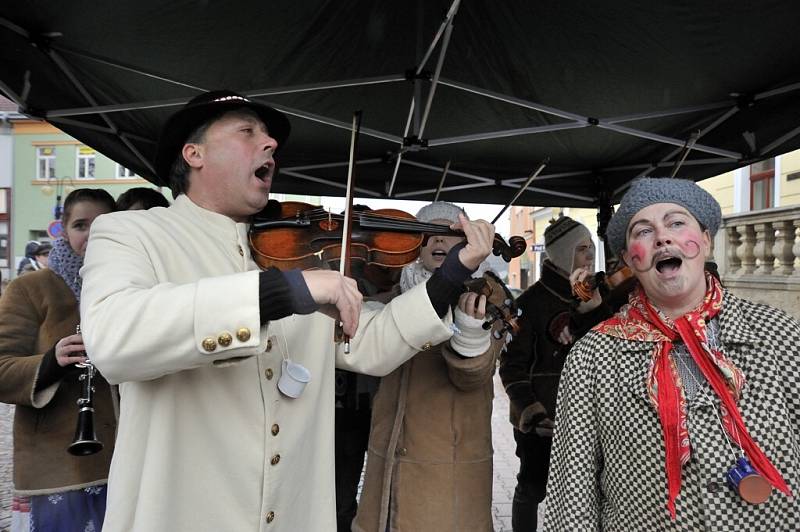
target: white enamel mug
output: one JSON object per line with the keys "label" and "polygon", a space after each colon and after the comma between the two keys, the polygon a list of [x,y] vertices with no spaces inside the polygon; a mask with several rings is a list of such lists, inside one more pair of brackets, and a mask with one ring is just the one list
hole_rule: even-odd
{"label": "white enamel mug", "polygon": [[310,373],[308,369],[303,366],[285,358],[282,362],[282,372],[278,383],[278,387],[281,392],[288,397],[293,398],[298,398],[303,392],[307,384],[310,380]]}

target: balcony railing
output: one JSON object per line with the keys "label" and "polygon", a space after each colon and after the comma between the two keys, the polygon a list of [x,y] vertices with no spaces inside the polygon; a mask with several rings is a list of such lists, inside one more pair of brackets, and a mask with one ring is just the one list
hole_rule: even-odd
{"label": "balcony railing", "polygon": [[715,241],[715,257],[724,283],[736,294],[746,298],[777,306],[800,319],[800,241],[797,236],[800,229],[800,205],[725,216]]}

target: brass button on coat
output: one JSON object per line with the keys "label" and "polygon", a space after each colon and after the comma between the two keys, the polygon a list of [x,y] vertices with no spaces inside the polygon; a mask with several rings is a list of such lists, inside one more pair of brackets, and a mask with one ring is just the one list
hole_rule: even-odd
{"label": "brass button on coat", "polygon": [[224,332],[218,336],[217,341],[221,347],[228,347],[232,342],[232,336],[230,333]]}
{"label": "brass button on coat", "polygon": [[272,457],[270,462],[273,466],[278,464],[280,461],[280,454],[277,454]]}
{"label": "brass button on coat", "polygon": [[249,340],[251,336],[251,332],[249,328],[241,328],[237,330],[236,335],[238,340],[242,342],[245,342]]}
{"label": "brass button on coat", "polygon": [[271,428],[271,432],[273,436],[275,436],[279,434],[280,428],[278,424],[273,424]]}
{"label": "brass button on coat", "polygon": [[275,516],[275,512],[271,511],[269,512],[268,512],[265,519],[267,523],[271,523],[274,520]]}
{"label": "brass button on coat", "polygon": [[273,371],[271,368],[269,368],[265,370],[265,376],[267,380],[271,380],[273,377],[274,372]]}
{"label": "brass button on coat", "polygon": [[272,340],[270,337],[267,341],[266,347],[266,351],[271,351],[272,347]]}
{"label": "brass button on coat", "polygon": [[432,346],[431,342],[426,342],[422,347],[421,349],[424,351],[430,350],[432,347]]}
{"label": "brass button on coat", "polygon": [[406,456],[408,453],[407,448],[403,447],[398,450],[398,454],[402,456]]}
{"label": "brass button on coat", "polygon": [[206,337],[202,342],[202,346],[205,351],[209,352],[213,352],[217,347],[217,343],[213,337]]}

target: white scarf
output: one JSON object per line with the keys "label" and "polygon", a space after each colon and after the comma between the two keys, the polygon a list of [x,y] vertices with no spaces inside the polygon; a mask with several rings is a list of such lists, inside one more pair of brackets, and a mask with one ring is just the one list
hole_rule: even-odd
{"label": "white scarf", "polygon": [[403,267],[399,283],[402,294],[419,284],[427,281],[433,274],[424,267],[422,261],[419,259]]}

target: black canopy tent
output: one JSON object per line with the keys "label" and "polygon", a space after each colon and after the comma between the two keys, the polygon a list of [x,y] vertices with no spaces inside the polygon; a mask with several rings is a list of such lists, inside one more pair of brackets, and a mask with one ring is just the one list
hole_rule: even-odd
{"label": "black canopy tent", "polygon": [[280,154],[281,174],[272,186],[275,192],[342,196],[346,180],[351,115],[358,108],[364,115],[358,158],[357,194],[364,197],[432,200],[448,167],[439,198],[451,201],[506,204],[544,161],[546,165],[515,203],[520,205],[598,207],[618,198],[632,178],[643,175],[675,175],[697,180],[800,147],[800,2],[782,1],[548,2],[472,0],[418,0],[414,2],[372,2],[364,0],[177,1],[93,2],[78,0],[66,4],[34,0],[0,4],[0,90],[27,114],[44,119],[143,176],[150,177],[159,127],[172,111],[203,89],[230,88],[266,102],[290,115],[294,133]]}

